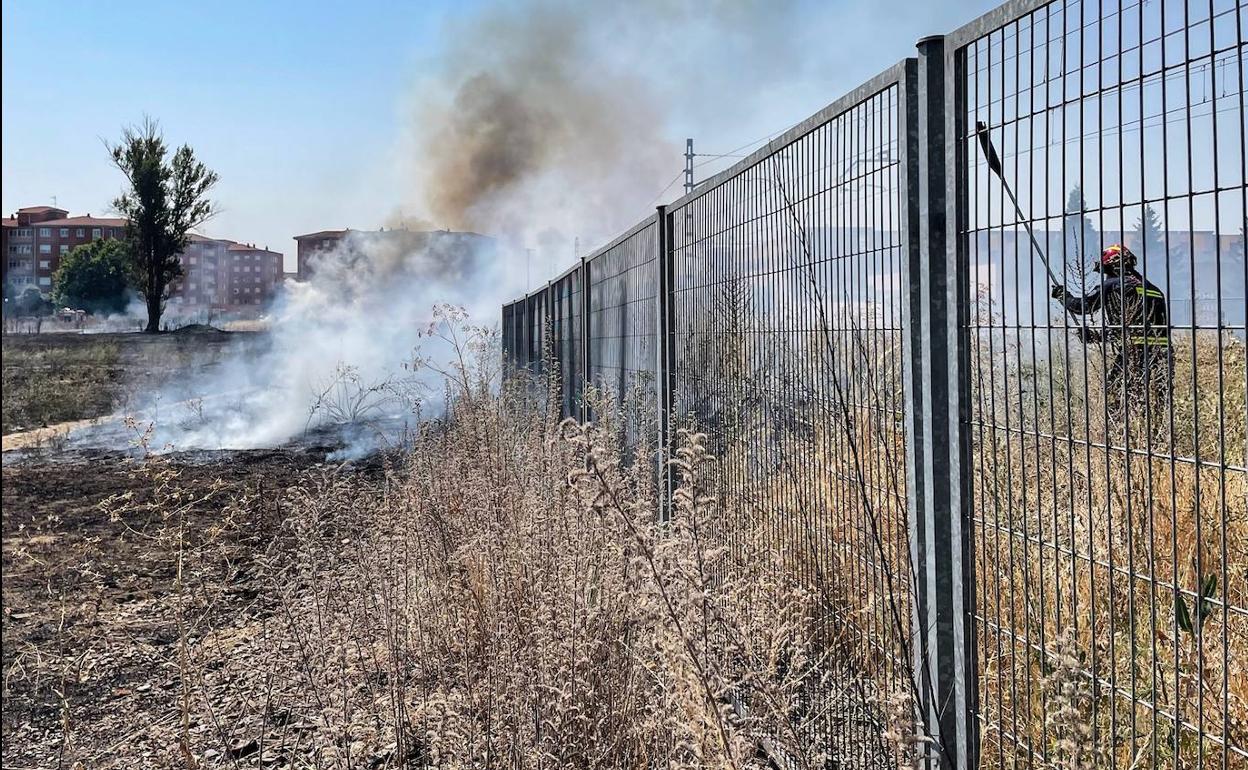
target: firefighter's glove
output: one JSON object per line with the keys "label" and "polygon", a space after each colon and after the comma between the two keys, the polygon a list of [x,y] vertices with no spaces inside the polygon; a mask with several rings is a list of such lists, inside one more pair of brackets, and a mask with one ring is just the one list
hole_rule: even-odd
{"label": "firefighter's glove", "polygon": [[1061,285],[1054,285],[1051,290],[1050,294],[1052,298],[1058,301],[1064,301],[1067,296],[1067,291],[1065,287]]}

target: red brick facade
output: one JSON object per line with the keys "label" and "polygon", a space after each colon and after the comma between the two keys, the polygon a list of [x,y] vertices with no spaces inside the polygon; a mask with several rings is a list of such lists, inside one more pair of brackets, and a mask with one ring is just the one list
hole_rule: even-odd
{"label": "red brick facade", "polygon": [[[249,244],[192,234],[187,249],[180,256],[184,275],[170,286],[170,299],[190,310],[244,311],[261,308],[271,300],[284,281],[283,254]],[[48,206],[21,208],[14,216],[3,219],[4,279],[20,294],[32,285],[45,294],[51,291],[54,273],[59,266],[61,256],[76,247],[94,240],[125,237],[126,220],[117,218],[69,217],[66,210]]]}
{"label": "red brick facade", "polygon": [[283,254],[253,245],[193,235],[187,249],[180,257],[184,274],[171,286],[170,299],[181,304],[185,310],[247,311],[262,308],[271,301],[283,282]]}
{"label": "red brick facade", "polygon": [[77,246],[99,239],[120,238],[124,236],[125,220],[116,218],[80,217],[67,217],[68,212],[54,207],[40,206],[20,209],[15,216],[4,219],[4,280],[11,283],[18,293],[33,285],[45,293],[51,290],[53,274],[59,265],[61,256]]}

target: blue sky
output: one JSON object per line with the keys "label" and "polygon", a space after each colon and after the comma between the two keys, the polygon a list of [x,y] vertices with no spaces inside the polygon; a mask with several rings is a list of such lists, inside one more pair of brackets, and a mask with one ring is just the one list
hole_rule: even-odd
{"label": "blue sky", "polygon": [[397,98],[431,47],[447,4],[281,3],[115,3],[69,2],[57,4],[6,1],[3,6],[3,211],[52,201],[76,213],[102,214],[121,185],[118,173],[109,164],[101,140],[117,138],[122,126],[149,114],[158,119],[171,142],[188,142],[222,178],[215,194],[222,212],[204,228],[211,234],[264,243],[284,252],[293,251],[293,234],[324,228],[376,226],[374,208],[387,206],[395,185],[385,160],[399,116]]}
{"label": "blue sky", "polygon": [[[410,94],[417,81],[436,70],[447,22],[473,16],[478,2],[314,2],[115,3],[70,1],[53,4],[7,0],[3,5],[3,210],[56,201],[74,214],[103,214],[120,188],[120,176],[109,164],[102,143],[147,114],[159,120],[170,143],[189,143],[222,178],[215,194],[221,213],[202,229],[210,235],[260,243],[287,254],[288,269],[293,267],[293,235],[324,228],[374,228],[409,203],[404,196],[411,165],[399,160],[412,116]],[[993,5],[982,0],[937,4],[915,0],[887,0],[868,3],[808,3],[798,14],[811,22],[794,30],[784,67],[773,67],[735,91],[728,76],[716,86],[695,78],[684,94],[680,77],[661,84],[671,108],[663,128],[675,146],[692,134],[706,151],[725,151],[791,124],[912,51],[917,37],[954,28]],[[734,51],[748,50],[750,29],[742,29]],[[713,60],[714,50],[692,50],[680,54]],[[717,41],[693,36],[694,46],[715,47]],[[757,62],[777,60],[771,51],[758,51]],[[656,195],[668,179],[655,179]]]}

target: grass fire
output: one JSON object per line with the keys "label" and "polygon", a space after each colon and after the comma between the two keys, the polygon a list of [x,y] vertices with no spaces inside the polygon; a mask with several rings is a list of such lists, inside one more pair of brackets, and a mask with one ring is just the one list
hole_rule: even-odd
{"label": "grass fire", "polygon": [[3,5],[3,404],[0,766],[5,770],[555,768],[1224,770],[1248,766],[1248,198],[1244,4],[1063,0],[845,3],[473,1],[307,8],[289,3],[49,8],[18,0]]}

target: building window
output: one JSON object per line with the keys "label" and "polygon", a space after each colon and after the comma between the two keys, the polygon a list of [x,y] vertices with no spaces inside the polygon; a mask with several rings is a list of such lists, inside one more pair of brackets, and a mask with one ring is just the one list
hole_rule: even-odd
{"label": "building window", "polygon": [[51,228],[39,228],[39,237],[51,237]]}
{"label": "building window", "polygon": [[50,260],[39,260],[39,268],[42,270],[46,270],[50,269]]}
{"label": "building window", "polygon": [[51,286],[51,277],[42,276],[44,277],[39,277],[38,282],[40,286]]}
{"label": "building window", "polygon": [[197,256],[192,255],[189,259],[190,264],[193,264],[191,265],[197,264]]}
{"label": "building window", "polygon": [[92,239],[100,239],[102,236],[102,230],[99,228],[92,228]]}
{"label": "building window", "polygon": [[19,254],[28,255],[32,253],[32,246],[28,244],[23,244],[16,246],[17,251]]}
{"label": "building window", "polygon": [[197,287],[197,283],[193,282],[192,281],[189,285],[190,292],[191,291],[196,291]]}
{"label": "building window", "polygon": [[42,254],[51,254],[51,245],[46,243],[39,245],[39,252]]}
{"label": "building window", "polygon": [[69,248],[67,244],[61,244],[59,247],[59,253],[64,254],[68,252]]}
{"label": "building window", "polygon": [[69,237],[69,228],[60,228],[59,233],[59,237],[65,238]]}
{"label": "building window", "polygon": [[33,231],[29,228],[19,228],[15,230],[15,237],[20,238],[30,238]]}

